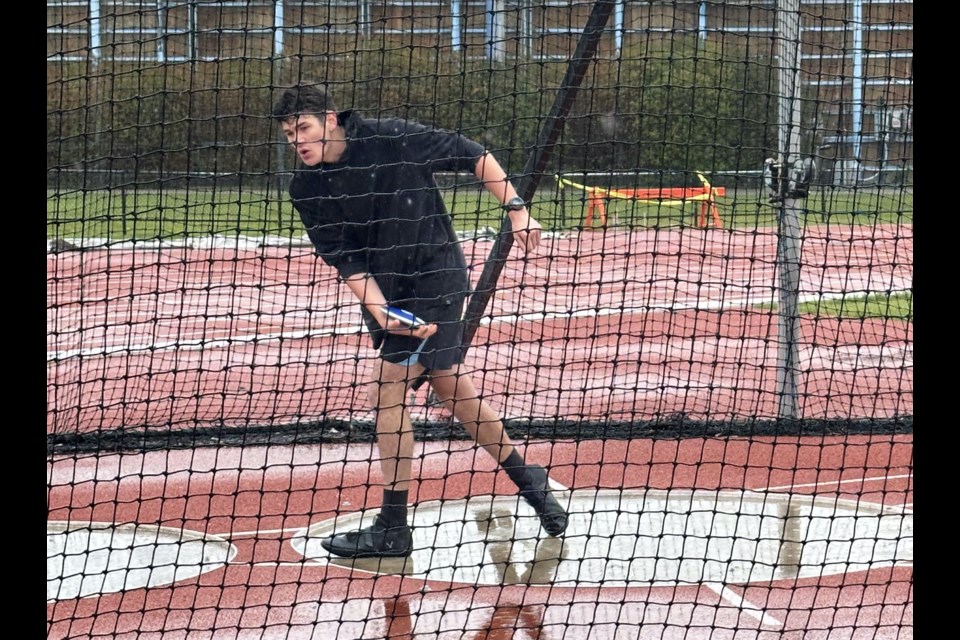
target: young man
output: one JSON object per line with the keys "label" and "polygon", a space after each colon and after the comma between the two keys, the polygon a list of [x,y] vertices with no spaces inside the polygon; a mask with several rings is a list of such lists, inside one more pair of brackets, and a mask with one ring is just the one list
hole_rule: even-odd
{"label": "young man", "polygon": [[[316,84],[303,84],[285,90],[271,112],[304,165],[291,179],[288,191],[319,257],[332,266],[361,303],[361,312],[380,357],[374,368],[368,396],[376,412],[376,431],[384,486],[381,510],[370,527],[330,536],[321,543],[330,553],[344,557],[408,556],[413,550],[412,533],[406,518],[414,441],[412,427],[405,403],[410,384],[424,374],[436,395],[478,443],[503,467],[525,500],[537,511],[543,530],[555,537],[565,532],[568,515],[550,492],[545,468],[527,463],[509,438],[497,413],[481,398],[468,372],[462,367],[463,310],[469,288],[466,260],[432,174],[441,171],[472,171],[509,214],[516,244],[527,254],[540,244],[541,225],[532,217],[497,161],[479,144],[459,134],[401,119],[368,119],[353,111],[338,111],[330,95]],[[386,315],[384,305],[401,308],[426,322],[414,329]]]}

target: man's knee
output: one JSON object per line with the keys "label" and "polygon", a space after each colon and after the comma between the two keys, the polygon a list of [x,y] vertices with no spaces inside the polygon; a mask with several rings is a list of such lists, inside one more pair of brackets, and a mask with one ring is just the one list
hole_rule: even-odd
{"label": "man's knee", "polygon": [[375,371],[372,379],[368,387],[368,397],[372,408],[387,408],[400,405],[404,402],[406,391],[410,384],[422,370],[420,366],[414,367],[395,364],[380,360],[379,366]]}
{"label": "man's knee", "polygon": [[478,393],[471,377],[459,367],[446,370],[441,370],[433,372],[430,379],[431,385],[440,396],[445,396],[450,398],[467,399],[472,399],[478,397]]}

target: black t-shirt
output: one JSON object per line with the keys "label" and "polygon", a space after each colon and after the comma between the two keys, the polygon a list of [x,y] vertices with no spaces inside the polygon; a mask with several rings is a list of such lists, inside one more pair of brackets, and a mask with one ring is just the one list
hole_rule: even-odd
{"label": "black t-shirt", "polygon": [[463,252],[433,175],[437,171],[473,171],[485,150],[483,146],[457,133],[396,118],[377,120],[362,118],[357,112],[347,111],[337,115],[346,133],[346,149],[338,162],[303,168],[296,172],[289,186],[289,193],[318,255],[344,277],[365,272],[374,275],[389,298],[393,280],[467,268]]}

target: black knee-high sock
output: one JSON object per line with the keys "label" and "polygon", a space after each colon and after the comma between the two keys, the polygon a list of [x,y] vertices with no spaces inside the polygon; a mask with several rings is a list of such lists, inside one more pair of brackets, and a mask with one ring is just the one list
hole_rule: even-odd
{"label": "black knee-high sock", "polygon": [[401,526],[407,524],[407,514],[408,490],[396,491],[384,489],[383,494],[383,502],[380,513],[383,523],[388,526]]}

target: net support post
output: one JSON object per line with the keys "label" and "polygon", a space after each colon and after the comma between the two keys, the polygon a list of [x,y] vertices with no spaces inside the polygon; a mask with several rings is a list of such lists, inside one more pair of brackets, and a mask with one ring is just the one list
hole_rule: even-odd
{"label": "net support post", "polygon": [[797,398],[796,367],[799,361],[797,340],[799,336],[797,311],[799,291],[800,246],[800,228],[797,198],[807,195],[791,187],[788,172],[800,156],[800,39],[801,25],[800,0],[780,0],[776,6],[776,19],[778,78],[778,158],[776,163],[765,163],[765,168],[776,174],[772,202],[779,202],[777,257],[779,280],[777,387],[780,419],[793,420],[797,418]]}
{"label": "net support post", "polygon": [[781,202],[779,221],[779,240],[777,250],[777,257],[779,276],[779,312],[777,318],[777,331],[778,349],[776,370],[777,376],[778,414],[780,418],[793,420],[798,417],[796,376],[799,359],[798,351],[799,325],[798,303],[800,276],[800,216],[796,198],[784,198]]}

